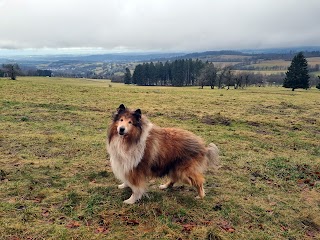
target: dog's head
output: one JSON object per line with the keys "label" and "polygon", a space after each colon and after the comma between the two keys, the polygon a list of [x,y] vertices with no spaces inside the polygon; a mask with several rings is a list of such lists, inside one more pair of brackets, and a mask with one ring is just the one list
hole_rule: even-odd
{"label": "dog's head", "polygon": [[132,111],[127,108],[122,104],[118,107],[118,108],[113,120],[116,125],[118,134],[122,136],[124,136],[130,133],[135,129],[137,128],[141,128],[141,110],[139,109]]}

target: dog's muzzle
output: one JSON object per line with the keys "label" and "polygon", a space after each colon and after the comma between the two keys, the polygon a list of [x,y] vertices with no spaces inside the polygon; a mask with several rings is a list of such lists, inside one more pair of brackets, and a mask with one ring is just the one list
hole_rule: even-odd
{"label": "dog's muzzle", "polygon": [[125,129],[126,131],[125,127],[119,127],[118,133],[121,135],[124,135],[125,133]]}

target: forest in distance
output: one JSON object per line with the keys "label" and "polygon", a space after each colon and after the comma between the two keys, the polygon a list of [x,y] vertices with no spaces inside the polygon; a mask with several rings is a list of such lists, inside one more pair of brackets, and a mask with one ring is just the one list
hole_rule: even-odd
{"label": "forest in distance", "polygon": [[[139,85],[162,86],[208,86],[221,88],[233,86],[236,88],[242,88],[248,86],[281,86],[290,63],[296,52],[295,50],[285,51],[280,49],[264,52],[245,52],[225,50],[221,51],[212,51],[184,54],[180,53],[162,54],[126,55],[106,54],[82,56],[73,55],[57,56],[36,56],[13,59],[0,58],[0,62],[2,66],[10,63],[19,65],[18,76],[43,76],[100,79],[110,79],[114,82],[120,82],[131,83]],[[320,74],[320,52],[317,50],[305,49],[304,54],[308,62],[308,68],[310,75],[310,86],[312,87],[317,85],[319,81],[318,77]],[[217,75],[214,84],[212,79],[204,79],[203,76],[211,74]],[[8,75],[0,65],[0,77],[4,77]],[[211,65],[207,66],[209,62]]]}
{"label": "forest in distance", "polygon": [[[237,68],[232,65],[217,65],[212,62],[204,62],[198,59],[194,60],[190,59],[184,60],[186,59],[177,60],[170,62],[168,61],[164,64],[161,62],[152,63],[154,62],[139,64],[136,66],[131,77],[131,72],[128,67],[122,81],[126,84],[136,84],[142,86],[199,86],[202,88],[205,86],[210,86],[212,90],[216,85],[219,89],[232,86],[236,89],[246,87],[250,85],[261,86],[273,85],[276,86],[282,85],[287,73],[284,72],[268,74],[263,74],[258,72],[235,69]],[[307,77],[309,78],[309,83],[308,87],[317,86],[319,85],[319,77],[312,75]],[[314,71],[311,67],[307,65],[307,73]]]}
{"label": "forest in distance", "polygon": [[193,86],[197,85],[202,87],[209,86],[213,89],[215,85],[219,88],[234,86],[237,88],[255,84],[261,86],[269,82],[276,85],[280,85],[284,77],[284,73],[278,74],[273,74],[266,76],[262,74],[245,71],[240,71],[234,70],[232,66],[228,65],[223,67],[216,67],[214,63],[204,62],[200,60],[195,60],[190,59],[186,60],[182,59],[183,60],[176,60],[173,62],[166,62],[164,65],[163,62],[138,64],[135,69],[131,78],[128,69],[127,70],[123,81],[127,84],[134,84],[148,86],[154,86],[158,85],[165,86]]}

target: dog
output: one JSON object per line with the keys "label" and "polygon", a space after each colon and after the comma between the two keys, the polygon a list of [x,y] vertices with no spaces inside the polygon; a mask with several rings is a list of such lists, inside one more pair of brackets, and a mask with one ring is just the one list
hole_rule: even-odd
{"label": "dog", "polygon": [[132,204],[141,199],[146,191],[146,183],[149,178],[168,176],[170,180],[166,183],[158,187],[162,190],[173,186],[176,182],[180,182],[194,186],[198,194],[197,198],[203,198],[205,194],[203,186],[205,180],[203,174],[207,167],[212,164],[215,165],[218,163],[219,151],[216,145],[211,142],[207,147],[201,138],[188,131],[175,128],[162,128],[151,123],[145,115],[142,115],[140,108],[134,111],[127,108],[122,103],[114,114],[113,120],[109,127],[107,137],[107,150],[109,154],[112,170],[116,178],[123,182],[118,186],[120,189],[130,187],[132,191],[132,195],[123,203]]}

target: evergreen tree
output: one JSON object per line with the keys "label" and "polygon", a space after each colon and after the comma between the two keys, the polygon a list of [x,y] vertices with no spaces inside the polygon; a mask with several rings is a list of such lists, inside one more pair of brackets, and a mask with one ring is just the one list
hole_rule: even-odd
{"label": "evergreen tree", "polygon": [[171,75],[172,77],[171,64],[168,62],[170,61],[166,61],[165,65],[164,66],[164,72],[165,70],[164,76],[165,74],[164,81],[164,85],[170,85],[171,79],[172,78]]}
{"label": "evergreen tree", "polygon": [[173,64],[172,69],[172,85],[175,86],[183,86],[185,74],[184,73],[184,60],[176,60],[171,64]]}
{"label": "evergreen tree", "polygon": [[[132,77],[132,83],[139,85],[169,85],[173,86],[194,85],[198,76],[200,75],[200,70],[206,65],[200,60],[193,61],[191,58],[187,60],[183,59],[172,61],[166,61],[164,65],[162,62],[152,63],[154,62],[139,64],[135,67]],[[211,81],[213,84],[215,83]]]}
{"label": "evergreen tree", "polygon": [[302,52],[301,52],[294,56],[294,57],[286,73],[286,76],[283,83],[283,87],[288,88],[292,88],[292,92],[293,91],[298,88],[302,88],[305,89],[309,88],[309,78],[310,78],[309,74],[308,65],[307,61]]}
{"label": "evergreen tree", "polygon": [[205,65],[201,60],[197,59],[196,60],[194,64],[193,71],[193,81],[194,83],[195,79],[199,81],[199,77],[201,73],[201,70]]}
{"label": "evergreen tree", "polygon": [[190,58],[187,63],[187,85],[194,85],[194,66],[193,62],[194,63],[192,59]]}
{"label": "evergreen tree", "polygon": [[141,85],[150,85],[150,81],[148,80],[150,80],[149,71],[149,63],[143,63],[143,72],[142,76],[143,76],[142,80],[143,84]]}
{"label": "evergreen tree", "polygon": [[320,90],[320,76],[318,76],[319,80],[318,85],[317,83],[316,88]]}
{"label": "evergreen tree", "polygon": [[165,85],[166,75],[165,68],[162,62],[161,61],[158,67],[158,77],[160,80],[161,85]]}
{"label": "evergreen tree", "polygon": [[132,76],[132,83],[135,84],[140,85],[144,85],[142,84],[141,84],[143,76],[142,77],[143,73],[143,68],[141,64],[138,64],[135,68],[134,72]]}
{"label": "evergreen tree", "polygon": [[157,79],[156,81],[157,74],[155,66],[153,62],[152,61],[149,65],[148,69],[149,83],[148,85],[157,85]]}
{"label": "evergreen tree", "polygon": [[132,79],[130,70],[128,69],[130,68],[127,68],[125,69],[126,73],[125,71],[124,82],[126,84],[131,84]]}

